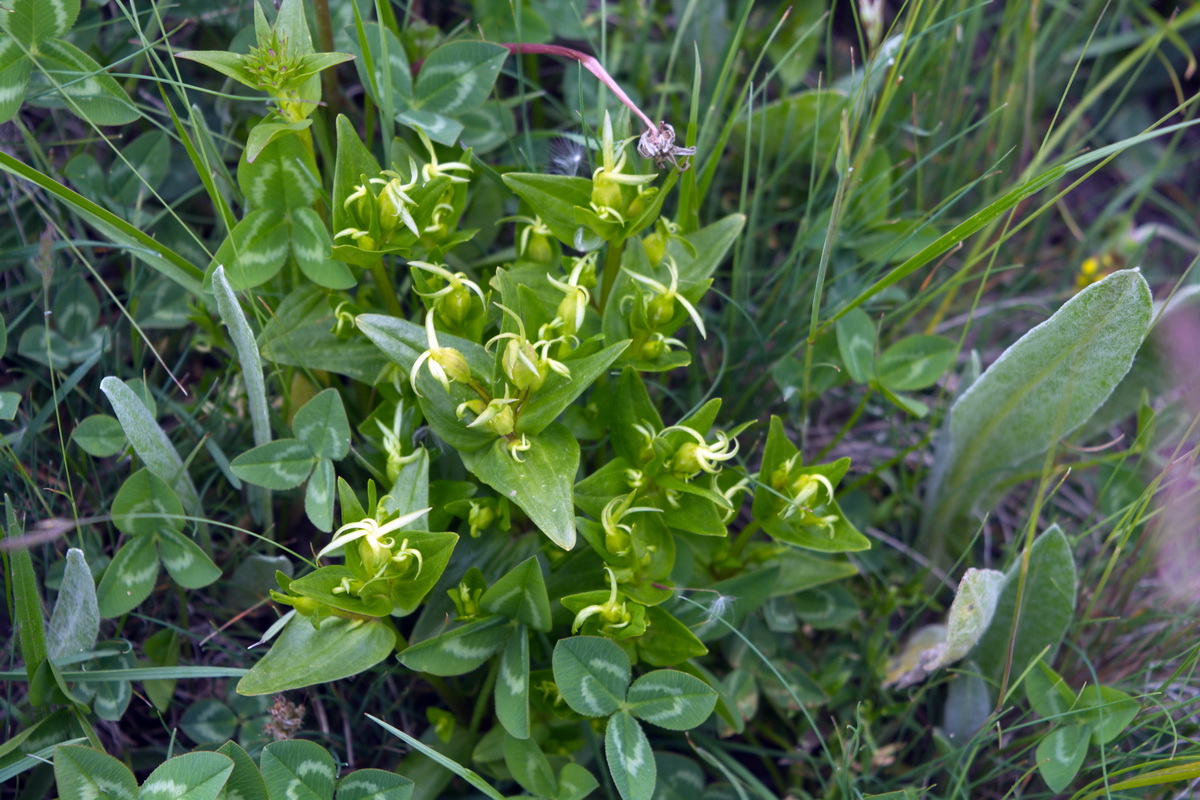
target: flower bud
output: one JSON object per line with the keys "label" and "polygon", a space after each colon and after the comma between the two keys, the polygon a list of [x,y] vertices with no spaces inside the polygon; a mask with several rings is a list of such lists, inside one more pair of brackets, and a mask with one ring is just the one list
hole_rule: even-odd
{"label": "flower bud", "polygon": [[648,259],[651,266],[656,267],[661,263],[666,252],[666,241],[662,234],[656,231],[646,236],[643,240],[643,245]]}
{"label": "flower bud", "polygon": [[554,257],[553,248],[549,239],[545,235],[535,232],[530,234],[526,247],[522,255],[525,260],[538,264],[543,264],[547,265],[553,263]]}
{"label": "flower bud", "polygon": [[469,319],[471,315],[473,294],[466,286],[460,284],[450,289],[449,293],[439,299],[437,307],[438,314],[446,324],[457,328],[464,325]]}
{"label": "flower bud", "polygon": [[442,347],[431,353],[431,359],[439,364],[450,379],[455,382],[468,383],[471,379],[470,367],[462,353],[453,348]]}
{"label": "flower bud", "polygon": [[657,296],[648,303],[646,312],[647,320],[653,328],[657,328],[669,322],[675,316],[675,297],[667,294]]}
{"label": "flower bud", "polygon": [[503,368],[511,383],[519,390],[537,391],[544,382],[546,371],[540,364],[537,352],[529,342],[521,337],[508,340],[502,359]]}

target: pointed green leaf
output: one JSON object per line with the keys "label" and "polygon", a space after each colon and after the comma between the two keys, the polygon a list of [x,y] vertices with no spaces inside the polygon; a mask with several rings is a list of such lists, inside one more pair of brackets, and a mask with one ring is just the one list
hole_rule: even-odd
{"label": "pointed green leaf", "polygon": [[342,290],[352,288],[357,282],[352,271],[343,263],[331,258],[332,240],[317,212],[310,208],[296,208],[289,215],[293,257],[305,276],[319,286],[329,289]]}
{"label": "pointed green leaf", "polygon": [[247,56],[224,51],[181,51],[175,53],[175,57],[194,61],[202,64],[216,71],[253,89],[258,89],[260,80],[245,64]]}
{"label": "pointed green leaf", "polygon": [[614,782],[623,800],[652,800],[656,781],[656,766],[650,745],[640,725],[628,712],[623,711],[612,716],[608,721],[605,736],[605,755]]}
{"label": "pointed green leaf", "polygon": [[59,796],[63,798],[92,798],[106,797],[110,800],[138,800],[138,786],[133,773],[121,762],[105,753],[81,745],[60,745],[54,749],[54,772]]}
{"label": "pointed green leaf", "polygon": [[82,550],[71,548],[67,551],[65,568],[58,595],[47,630],[47,655],[57,660],[93,649],[99,633],[99,612],[95,584]]}
{"label": "pointed green leaf", "polygon": [[660,606],[651,606],[646,608],[646,632],[636,639],[638,659],[646,664],[659,667],[674,666],[708,653],[708,649],[689,628]]}
{"label": "pointed green leaf", "polygon": [[209,276],[219,266],[223,265],[230,284],[234,289],[242,290],[255,287],[274,277],[284,265],[290,249],[288,219],[277,208],[265,208],[252,211],[236,225],[218,249],[208,269]]}
{"label": "pointed green leaf", "polygon": [[233,770],[225,785],[217,796],[218,800],[268,800],[266,785],[258,768],[255,763],[241,746],[230,740],[215,751],[230,757],[234,763]]}
{"label": "pointed green leaf", "polygon": [[215,800],[234,768],[234,762],[228,756],[213,752],[193,752],[169,759],[152,772],[141,787],[139,800]]}
{"label": "pointed green leaf", "polygon": [[416,671],[441,676],[450,676],[464,674],[478,668],[503,645],[510,630],[509,622],[501,617],[489,617],[481,620],[474,621],[411,646],[399,654],[400,661],[407,667]]}
{"label": "pointed green leaf", "polygon": [[117,82],[83,51],[61,39],[49,39],[40,44],[35,59],[37,71],[45,74],[48,80],[57,85],[60,93],[40,96],[38,105],[64,108],[96,125],[124,125],[141,117],[139,112]]}
{"label": "pointed green leaf", "polygon": [[503,748],[505,764],[519,785],[531,795],[540,798],[554,798],[557,794],[557,782],[548,760],[534,739],[505,736]]}
{"label": "pointed green leaf", "polygon": [[370,768],[357,770],[341,780],[337,789],[336,800],[409,800],[413,794],[414,782],[393,772]]}
{"label": "pointed green leaf", "polygon": [[389,359],[373,344],[361,336],[346,341],[331,333],[335,323],[333,309],[328,302],[328,293],[319,287],[304,285],[292,291],[278,306],[264,327],[259,338],[260,349],[264,357],[278,364],[331,371],[371,385],[387,365]]}
{"label": "pointed green leaf", "polygon": [[583,229],[575,222],[575,207],[588,208],[591,201],[592,181],[583,178],[535,173],[507,173],[501,176],[507,186],[531,207],[532,212],[543,220],[557,239],[569,246],[575,246],[577,233]]}
{"label": "pointed green leaf", "polygon": [[388,615],[393,610],[390,598],[378,595],[369,595],[365,598],[348,593],[335,591],[340,588],[344,579],[354,578],[352,571],[344,565],[331,565],[320,568],[309,574],[294,580],[289,585],[289,592],[313,598],[319,602],[352,613],[380,617]]}
{"label": "pointed green leaf", "polygon": [[349,452],[350,440],[350,429],[343,402],[337,389],[329,388],[318,393],[296,412],[292,426],[296,437],[305,443],[315,456],[336,460],[343,458]]}
{"label": "pointed green leaf", "polygon": [[113,456],[122,450],[126,442],[126,437],[117,419],[106,414],[94,414],[82,420],[72,433],[71,438],[78,446],[91,456],[101,458]]}
{"label": "pointed green leaf", "polygon": [[149,470],[173,488],[186,509],[201,515],[199,496],[174,447],[142,400],[120,379],[110,376],[101,381],[100,387],[111,403],[118,419],[135,452]]}
{"label": "pointed green leaf", "polygon": [[422,110],[451,115],[469,111],[482,104],[491,91],[502,65],[508,54],[507,48],[481,41],[457,41],[439,47],[422,64],[415,86],[416,105]]}
{"label": "pointed green leaf", "polygon": [[565,701],[575,712],[592,717],[608,716],[619,710],[624,702],[631,678],[631,667],[629,658],[621,648],[609,639],[589,636],[578,636],[558,640],[553,653],[553,672],[555,681]]}
{"label": "pointed green leaf", "polygon": [[270,694],[336,680],[360,673],[385,659],[395,647],[395,632],[388,622],[351,620],[335,617],[322,621],[320,629],[314,628],[310,620],[298,615],[292,618],[266,655],[238,683],[237,692],[247,695]]}
{"label": "pointed green leaf", "polygon": [[336,156],[333,191],[333,224],[331,229],[336,232],[356,225],[350,211],[344,207],[345,200],[354,192],[357,185],[361,185],[363,174],[368,178],[377,177],[380,172],[379,164],[359,137],[354,125],[345,115],[338,115],[336,122]]}
{"label": "pointed green leaf", "polygon": [[335,470],[331,460],[322,457],[317,463],[308,481],[305,492],[305,506],[306,514],[315,527],[327,533],[332,530],[335,478]]}
{"label": "pointed green leaf", "polygon": [[260,767],[271,798],[285,798],[289,800],[329,800],[333,795],[338,770],[335,762],[327,750],[314,742],[294,739],[270,743],[264,748],[260,760]]}
{"label": "pointed green leaf", "polygon": [[495,702],[497,718],[510,735],[519,739],[529,738],[529,657],[528,634],[524,626],[518,625],[511,632],[501,661],[499,673],[495,687]]}
{"label": "pointed green leaf", "polygon": [[451,554],[459,538],[456,534],[448,532],[406,531],[398,535],[402,542],[407,541],[408,547],[417,549],[422,553],[423,563],[419,574],[397,583],[393,590],[393,600],[402,611],[410,611],[416,608],[434,586],[448,565]]}
{"label": "pointed green leaf", "polygon": [[500,438],[483,450],[460,454],[466,467],[482,481],[519,506],[548,538],[564,550],[570,550],[575,545],[576,535],[574,523],[572,490],[579,463],[579,444],[569,430],[560,424],[554,423],[535,436],[527,437],[530,448],[517,454],[523,461],[517,461],[509,449],[509,439]]}
{"label": "pointed green leaf", "polygon": [[1056,727],[1043,737],[1036,750],[1037,765],[1039,772],[1049,788],[1056,793],[1064,791],[1070,784],[1078,772],[1086,755],[1089,738],[1089,729],[1084,725],[1075,724]]}
{"label": "pointed green leaf", "polygon": [[496,614],[516,620],[536,630],[548,632],[551,626],[549,601],[541,566],[535,555],[519,564],[503,576],[485,592],[481,599],[481,607],[489,613]]}
{"label": "pointed green leaf", "polygon": [[159,559],[153,536],[135,536],[128,539],[115,555],[105,571],[97,590],[99,614],[103,618],[110,618],[122,615],[132,610],[150,595],[159,572]]}
{"label": "pointed green leaf", "polygon": [[280,439],[250,450],[234,458],[231,463],[232,472],[245,482],[275,490],[283,490],[293,488],[301,484],[309,475],[318,460],[307,445],[298,439]]}
{"label": "pointed green leaf", "polygon": [[638,678],[630,687],[627,700],[629,712],[640,719],[670,730],[683,731],[697,727],[707,719],[715,707],[717,692],[700,680],[683,672],[663,669],[650,672]]}
{"label": "pointed green leaf", "polygon": [[16,39],[9,37],[0,37],[0,123],[6,122],[16,115],[22,104],[31,73],[32,63]]}
{"label": "pointed green leaf", "polygon": [[533,394],[520,416],[517,426],[518,431],[535,435],[556,419],[574,400],[594,383],[626,349],[630,342],[626,340],[614,344],[592,355],[565,363],[572,375],[569,379],[551,371],[541,388]]}
{"label": "pointed green leaf", "polygon": [[159,533],[159,547],[162,563],[175,582],[185,588],[194,589],[210,585],[222,575],[220,570],[195,542],[182,533],[171,530],[164,530]]}

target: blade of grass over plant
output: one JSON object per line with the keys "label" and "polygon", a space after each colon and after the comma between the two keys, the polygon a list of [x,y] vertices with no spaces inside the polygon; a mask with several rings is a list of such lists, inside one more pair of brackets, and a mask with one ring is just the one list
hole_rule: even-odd
{"label": "blade of grass over plant", "polygon": [[174,108],[165,91],[160,86],[160,93],[176,130],[179,140],[183,145],[197,175],[217,212],[226,234],[235,226],[236,220],[230,207],[216,187],[213,168],[207,162],[205,155],[196,147]]}
{"label": "blade of grass over plant", "polygon": [[35,169],[19,161],[7,153],[0,151],[0,169],[33,183],[56,197],[86,217],[98,223],[103,231],[114,239],[114,243],[120,245],[142,257],[147,263],[166,277],[174,281],[194,295],[200,295],[203,272],[170,248],[159,242],[111,212]]}
{"label": "blade of grass over plant", "polygon": [[[61,673],[65,680],[83,683],[99,683],[156,680],[184,680],[189,679],[241,677],[247,673],[248,669],[229,667],[199,666],[169,666],[165,667],[142,667],[126,669],[93,670],[83,671],[65,671]],[[19,680],[23,674],[19,671],[0,671],[0,680]]]}
{"label": "blade of grass over plant", "polygon": [[390,733],[396,736],[418,752],[452,772],[493,800],[506,800],[504,796],[479,775],[473,771],[461,765],[418,740],[395,727],[368,713],[366,717],[379,725]]}
{"label": "blade of grass over plant", "polygon": [[[17,634],[22,658],[25,662],[24,674],[30,681],[47,655],[46,634],[37,580],[28,548],[11,551],[5,561],[7,580],[13,588],[13,599]],[[5,495],[5,538],[18,538],[22,533],[11,497]],[[13,672],[13,678],[19,678],[22,672]]]}

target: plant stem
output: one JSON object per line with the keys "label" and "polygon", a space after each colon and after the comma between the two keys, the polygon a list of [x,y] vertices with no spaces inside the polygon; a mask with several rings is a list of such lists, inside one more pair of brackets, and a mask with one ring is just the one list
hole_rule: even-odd
{"label": "plant stem", "polygon": [[750,524],[743,528],[737,537],[731,550],[731,556],[738,559],[752,536],[756,532],[761,528],[760,522],[754,519]]}
{"label": "plant stem", "polygon": [[384,266],[382,258],[372,265],[370,269],[383,297],[383,303],[390,314],[399,318],[404,318],[404,311],[398,300],[393,284]]}
{"label": "plant stem", "polygon": [[472,735],[477,733],[492,695],[492,690],[497,677],[502,656],[497,656],[492,659],[488,673],[477,697],[469,728]]}
{"label": "plant stem", "polygon": [[602,316],[612,289],[615,284],[616,276],[620,270],[624,246],[624,238],[617,243],[610,242],[607,247],[603,272],[603,281],[600,296],[599,310]]}

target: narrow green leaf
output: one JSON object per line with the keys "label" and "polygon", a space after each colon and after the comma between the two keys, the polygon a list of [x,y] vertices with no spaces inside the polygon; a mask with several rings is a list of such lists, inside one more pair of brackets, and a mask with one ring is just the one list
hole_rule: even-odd
{"label": "narrow green leaf", "polygon": [[656,766],[650,745],[640,725],[628,712],[623,711],[614,715],[608,720],[605,736],[605,755],[614,782],[623,800],[649,800],[653,797],[656,780]]}
{"label": "narrow green leaf", "polygon": [[212,288],[215,295],[219,313],[235,346],[248,401],[255,444],[260,446],[271,442],[271,432],[267,399],[261,359],[253,333],[239,304],[222,266],[218,266],[212,277]]}
{"label": "narrow green leaf", "polygon": [[631,677],[630,659],[621,648],[609,639],[587,636],[577,636],[558,640],[554,650],[552,663],[555,681],[565,701],[575,712],[592,717],[608,716],[618,711],[624,703]]}
{"label": "narrow green leaf", "polygon": [[260,760],[260,767],[271,798],[285,798],[289,800],[330,800],[333,796],[338,767],[327,750],[314,742],[294,739],[270,743],[264,748]]}
{"label": "narrow green leaf", "polygon": [[1039,772],[1049,788],[1054,792],[1062,792],[1070,785],[1080,768],[1086,755],[1089,738],[1089,729],[1083,725],[1076,724],[1056,727],[1043,737],[1036,750],[1037,765]]}
{"label": "narrow green leaf", "polygon": [[235,767],[233,760],[227,756],[214,752],[194,752],[170,758],[152,772],[140,789],[139,800],[215,800]]}
{"label": "narrow green leaf", "polygon": [[343,459],[349,451],[350,441],[350,427],[340,394],[336,389],[330,388],[322,391],[313,397],[295,413],[292,427],[297,438],[304,442],[316,456],[335,460]]}
{"label": "narrow green leaf", "polygon": [[660,669],[648,673],[638,678],[630,687],[627,700],[629,712],[640,719],[670,730],[683,731],[697,727],[709,717],[716,704],[717,692],[699,679],[680,671]]}
{"label": "narrow green leaf", "polygon": [[231,463],[232,472],[246,482],[270,489],[279,490],[294,488],[307,479],[318,460],[307,445],[298,439],[280,439],[252,449],[234,458]]}
{"label": "narrow green leaf", "polygon": [[245,65],[246,56],[225,51],[181,51],[175,53],[175,57],[193,61],[204,65],[240,83],[253,89],[258,89],[260,78]]}
{"label": "narrow green leaf", "polygon": [[[47,641],[39,588],[30,553],[27,548],[21,547],[13,550],[9,556],[15,614],[16,630],[27,677],[31,682],[37,669],[47,656]],[[5,539],[16,539],[22,534],[11,498],[5,495]]]}
{"label": "narrow green leaf", "polygon": [[237,692],[247,695],[271,694],[336,680],[360,673],[386,658],[395,646],[395,633],[390,623],[347,619],[335,617],[322,621],[320,629],[314,628],[310,620],[301,616],[294,616],[269,651],[238,683]]}
{"label": "narrow green leaf", "polygon": [[496,716],[510,736],[520,739],[527,739],[530,733],[529,718],[529,658],[528,635],[525,626],[517,625],[511,632],[500,663],[500,669],[495,688],[495,698]]}
{"label": "narrow green leaf", "polygon": [[47,654],[58,662],[65,657],[93,649],[99,634],[99,614],[95,584],[82,550],[69,548],[66,555],[66,565],[60,587],[47,631]]}
{"label": "narrow green leaf", "polygon": [[407,734],[395,727],[367,713],[366,716],[389,732],[401,739],[408,745],[426,757],[454,773],[493,800],[505,800],[507,799],[478,774],[426,745],[419,740]]}
{"label": "narrow green leaf", "polygon": [[402,664],[415,671],[441,676],[450,676],[464,674],[478,668],[503,645],[510,631],[510,624],[503,617],[490,617],[474,621],[411,646],[398,655]]}
{"label": "narrow green leaf", "polygon": [[519,506],[549,539],[564,550],[569,550],[575,545],[576,535],[574,522],[572,489],[579,462],[579,444],[569,430],[560,424],[554,422],[535,436],[526,437],[530,448],[517,454],[522,460],[518,461],[510,451],[508,438],[498,439],[486,449],[460,454],[466,467],[482,481]]}
{"label": "narrow green leaf", "polygon": [[95,798],[106,797],[110,800],[138,800],[138,786],[133,773],[121,762],[105,753],[81,745],[60,745],[54,749],[54,770],[58,794],[61,798]]}
{"label": "narrow green leaf", "polygon": [[152,473],[173,487],[186,509],[202,517],[198,495],[194,485],[173,445],[141,399],[120,379],[110,376],[101,381],[100,387],[111,403],[118,419],[135,452]]}
{"label": "narrow green leaf", "polygon": [[97,589],[98,607],[101,618],[111,618],[123,615],[136,607],[151,594],[159,571],[159,557],[156,550],[153,536],[135,536],[126,540],[106,569]]}
{"label": "narrow green leaf", "polygon": [[547,632],[551,629],[549,600],[541,567],[537,557],[533,556],[519,564],[503,576],[485,592],[480,601],[482,608],[489,613],[496,614],[516,620],[536,630]]}

